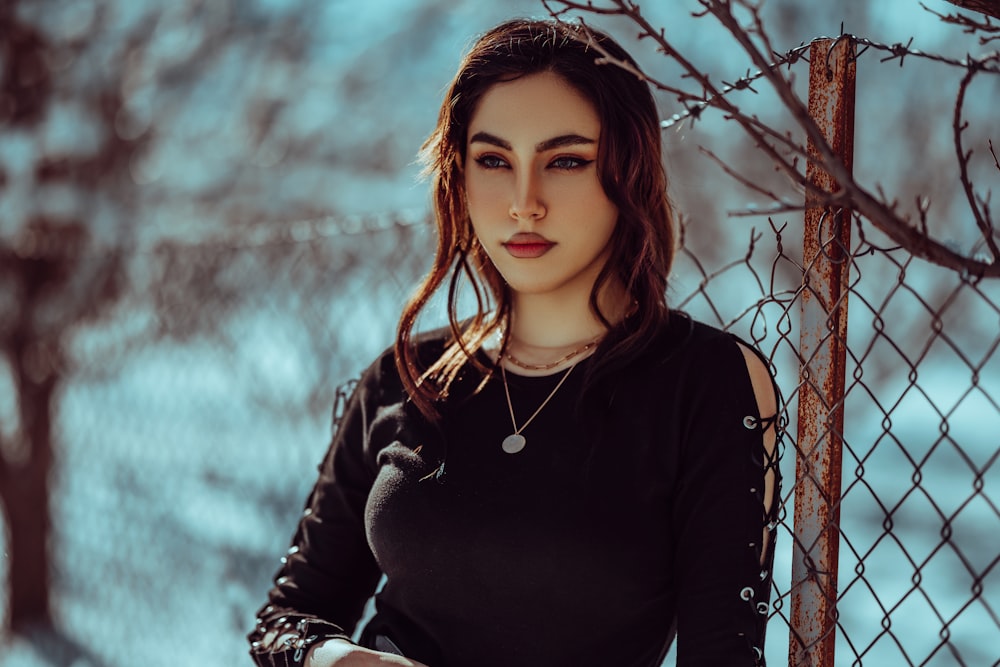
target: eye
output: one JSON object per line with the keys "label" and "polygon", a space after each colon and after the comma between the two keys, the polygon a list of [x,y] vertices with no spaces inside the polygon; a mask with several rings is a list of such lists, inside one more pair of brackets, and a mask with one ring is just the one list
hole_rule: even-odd
{"label": "eye", "polygon": [[509,166],[505,160],[496,155],[491,154],[487,154],[474,158],[474,161],[483,168],[489,170],[501,169]]}
{"label": "eye", "polygon": [[549,166],[559,170],[573,170],[585,167],[594,161],[574,156],[561,156],[554,159]]}

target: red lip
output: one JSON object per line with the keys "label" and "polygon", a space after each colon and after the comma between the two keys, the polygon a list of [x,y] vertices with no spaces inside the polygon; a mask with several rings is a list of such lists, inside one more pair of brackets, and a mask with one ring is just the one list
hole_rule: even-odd
{"label": "red lip", "polygon": [[536,258],[541,256],[548,252],[548,251],[557,244],[540,235],[532,233],[517,233],[503,244],[508,253],[517,258]]}

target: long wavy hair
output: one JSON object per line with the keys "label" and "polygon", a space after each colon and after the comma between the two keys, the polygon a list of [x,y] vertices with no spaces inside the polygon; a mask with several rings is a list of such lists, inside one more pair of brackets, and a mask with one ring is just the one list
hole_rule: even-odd
{"label": "long wavy hair", "polygon": [[[648,85],[633,73],[606,61],[605,54],[637,68],[631,57],[610,37],[593,29],[549,20],[516,19],[500,24],[480,37],[463,59],[442,103],[436,127],[421,149],[425,171],[431,176],[437,232],[437,247],[432,267],[400,315],[394,356],[403,385],[417,408],[432,421],[439,419],[441,403],[461,370],[471,364],[485,381],[496,368],[483,365],[474,355],[493,334],[502,330],[501,350],[506,346],[511,312],[511,291],[475,237],[466,204],[463,170],[469,124],[481,98],[495,84],[546,71],[560,76],[593,104],[601,123],[597,155],[599,180],[606,194],[619,211],[608,259],[590,294],[590,309],[610,329],[598,348],[585,385],[603,372],[628,362],[643,350],[667,318],[666,289],[675,246],[674,215],[667,196],[667,179],[662,163],[659,116]],[[452,336],[442,355],[434,360],[418,359],[414,330],[418,317],[434,293],[448,282],[448,314]],[[598,290],[613,276],[617,277],[634,303],[631,315],[615,325],[598,308]],[[463,275],[471,286],[478,310],[469,318],[459,318],[457,302]]]}

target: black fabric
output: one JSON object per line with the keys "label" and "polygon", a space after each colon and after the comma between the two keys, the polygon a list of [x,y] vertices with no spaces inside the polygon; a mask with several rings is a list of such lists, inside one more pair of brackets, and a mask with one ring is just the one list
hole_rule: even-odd
{"label": "black fabric", "polygon": [[[464,395],[460,384],[439,428],[431,426],[405,401],[390,351],[383,355],[363,374],[323,464],[292,546],[260,618],[264,629],[281,617],[320,617],[351,633],[382,572],[388,580],[376,598],[377,614],[365,636],[385,635],[408,656],[434,667],[537,665],[658,666],[676,629],[679,667],[760,665],[769,596],[773,533],[761,565],[764,527],[774,519],[763,510],[764,474],[770,462],[762,443],[761,418],[742,354],[733,336],[675,313],[657,342],[627,368],[601,380],[583,403],[578,400],[589,360],[583,361],[523,434],[528,443],[520,454],[505,454],[499,444],[513,430],[499,375],[473,396]],[[563,376],[526,377],[507,372],[517,424],[527,420]],[[424,341],[429,357],[440,351],[444,337]]]}

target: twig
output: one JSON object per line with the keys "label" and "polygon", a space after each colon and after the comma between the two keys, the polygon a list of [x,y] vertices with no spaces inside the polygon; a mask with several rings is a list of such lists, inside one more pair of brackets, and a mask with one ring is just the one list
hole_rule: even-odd
{"label": "twig", "polygon": [[[687,117],[697,118],[704,109],[710,107],[721,111],[725,118],[736,121],[764,154],[795,183],[818,198],[816,205],[852,208],[899,244],[914,254],[947,267],[980,276],[1000,277],[1000,253],[993,237],[995,233],[985,205],[981,208],[974,195],[968,195],[977,224],[993,256],[984,260],[966,256],[927,235],[928,202],[918,198],[918,221],[916,226],[896,212],[897,202],[880,193],[880,200],[859,185],[825,139],[822,132],[781,71],[781,65],[794,63],[808,47],[804,43],[776,61],[757,4],[748,0],[698,0],[703,9],[693,15],[697,17],[714,17],[730,34],[750,58],[757,71],[721,88],[671,43],[663,29],[656,29],[642,16],[637,3],[629,0],[608,0],[608,5],[597,8],[591,1],[543,0],[552,15],[560,19],[569,9],[628,17],[640,30],[639,37],[653,39],[662,53],[679,64],[688,79],[701,88],[701,94],[695,94],[660,84],[643,74],[652,85],[676,95],[686,110],[661,123],[665,128]],[[818,155],[812,156],[840,187],[835,193],[826,192],[807,182],[798,168],[798,158],[807,154],[804,145],[740,110],[727,96],[734,90],[744,90],[761,77],[769,81],[785,108],[816,149]],[[842,33],[835,41],[847,39],[862,47],[887,53],[885,61],[899,60],[901,67],[906,57],[920,58],[962,68],[968,80],[977,73],[1000,75],[1000,55],[993,53],[978,58],[968,55],[961,60],[923,52],[912,47],[912,42],[888,45]],[[723,165],[725,171],[741,183],[770,198],[777,206],[767,210],[742,213],[755,215],[801,210],[801,206],[788,203]],[[967,159],[959,157],[967,194],[975,191],[966,175]],[[748,14],[749,20],[739,20],[734,13],[736,7]],[[567,28],[568,33],[581,39],[576,30]],[[609,57],[605,62],[620,64]],[[556,3],[564,8],[555,11]],[[994,159],[1000,169],[995,151]]]}
{"label": "twig", "polygon": [[974,188],[968,173],[968,163],[973,151],[964,151],[962,140],[962,135],[967,126],[962,120],[962,116],[967,90],[979,70],[970,69],[961,80],[954,110],[953,121],[953,137],[959,166],[960,178],[965,194],[976,223],[987,246],[994,258],[1000,260],[1000,251],[994,238],[994,230],[991,221],[986,213],[980,207],[976,199]]}
{"label": "twig", "polygon": [[994,18],[1000,19],[1000,0],[945,0],[949,3],[964,9],[978,12]]}
{"label": "twig", "polygon": [[[1000,25],[993,24],[988,16],[983,22],[967,16],[959,14],[942,14],[931,9],[922,3],[920,3],[923,9],[937,17],[943,22],[959,26],[963,28],[963,32],[969,34],[975,34],[980,32],[991,33],[1000,33]],[[982,46],[991,41],[1000,39],[1000,34],[992,36],[980,36],[979,41]]]}
{"label": "twig", "polygon": [[758,185],[732,168],[710,150],[703,147],[699,146],[699,151],[714,162],[729,176],[749,189],[763,195],[773,201],[780,201],[781,198],[776,194]]}

